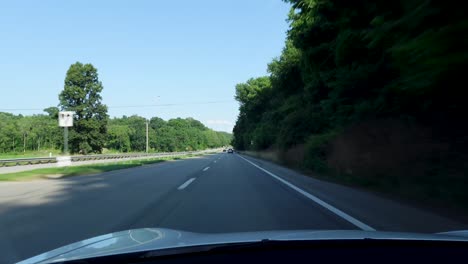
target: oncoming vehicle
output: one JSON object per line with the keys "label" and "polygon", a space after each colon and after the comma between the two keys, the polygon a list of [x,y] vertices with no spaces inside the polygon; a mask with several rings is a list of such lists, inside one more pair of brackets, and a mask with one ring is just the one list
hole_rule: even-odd
{"label": "oncoming vehicle", "polygon": [[228,153],[233,153],[234,152],[232,148],[230,148],[229,150],[228,148]]}

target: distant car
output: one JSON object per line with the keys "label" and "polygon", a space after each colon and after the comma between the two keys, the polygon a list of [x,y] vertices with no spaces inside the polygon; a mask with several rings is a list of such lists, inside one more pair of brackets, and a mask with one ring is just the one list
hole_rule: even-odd
{"label": "distant car", "polygon": [[227,153],[228,152],[229,153],[233,153],[234,152],[233,149],[228,149]]}
{"label": "distant car", "polygon": [[223,152],[226,152],[226,149],[223,149]]}

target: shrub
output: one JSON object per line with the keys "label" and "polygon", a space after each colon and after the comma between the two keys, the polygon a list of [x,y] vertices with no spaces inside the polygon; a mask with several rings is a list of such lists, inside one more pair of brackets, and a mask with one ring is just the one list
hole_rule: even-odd
{"label": "shrub", "polygon": [[305,148],[305,155],[303,165],[306,169],[310,169],[321,173],[326,172],[330,169],[327,164],[327,155],[332,140],[337,136],[338,132],[336,131],[331,131],[321,134],[315,134],[308,137],[306,141]]}

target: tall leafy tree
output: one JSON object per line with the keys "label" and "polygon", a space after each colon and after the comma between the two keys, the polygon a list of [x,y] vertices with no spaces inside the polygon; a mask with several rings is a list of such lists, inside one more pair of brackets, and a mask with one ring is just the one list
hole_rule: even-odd
{"label": "tall leafy tree", "polygon": [[55,107],[49,107],[42,110],[45,112],[49,115],[49,117],[53,118],[58,119],[59,108]]}
{"label": "tall leafy tree", "polygon": [[101,153],[105,144],[107,128],[107,122],[108,118],[106,105],[102,104],[102,100],[101,93],[103,89],[103,84],[99,81],[97,69],[91,64],[83,64],[78,62],[72,64],[66,74],[64,89],[59,96],[61,110],[75,111],[74,122],[74,126],[71,130],[69,139],[70,143],[70,151],[73,153]]}
{"label": "tall leafy tree", "polygon": [[125,120],[125,124],[129,126],[131,129],[130,135],[131,149],[134,151],[145,151],[146,147],[146,119],[142,117],[135,115],[133,115],[123,120]]}

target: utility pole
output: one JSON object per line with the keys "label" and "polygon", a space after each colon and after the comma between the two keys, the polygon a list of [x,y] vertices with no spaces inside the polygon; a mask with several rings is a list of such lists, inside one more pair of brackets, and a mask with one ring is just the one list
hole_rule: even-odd
{"label": "utility pole", "polygon": [[[146,153],[148,153],[149,149],[149,119],[146,119]],[[158,99],[161,96],[157,96]]]}
{"label": "utility pole", "polygon": [[63,140],[64,138],[64,146],[63,153],[64,155],[68,155],[69,154],[68,145],[68,127],[72,127],[73,125],[73,120],[74,112],[70,111],[61,111],[63,112],[59,112],[58,120],[59,122],[59,127],[63,127],[64,129]]}
{"label": "utility pole", "polygon": [[66,156],[69,152],[68,147],[68,127],[64,127],[64,148],[63,152]]}
{"label": "utility pole", "polygon": [[149,124],[147,119],[146,121],[146,153],[148,153],[149,145],[149,126],[148,128]]}
{"label": "utility pole", "polygon": [[68,128],[73,126],[73,120],[74,112],[70,111],[61,111],[58,116],[59,126],[64,128],[64,144],[63,155],[66,155],[64,156],[58,157],[56,158],[58,167],[70,166],[71,164],[71,157],[69,156],[68,143]]}

